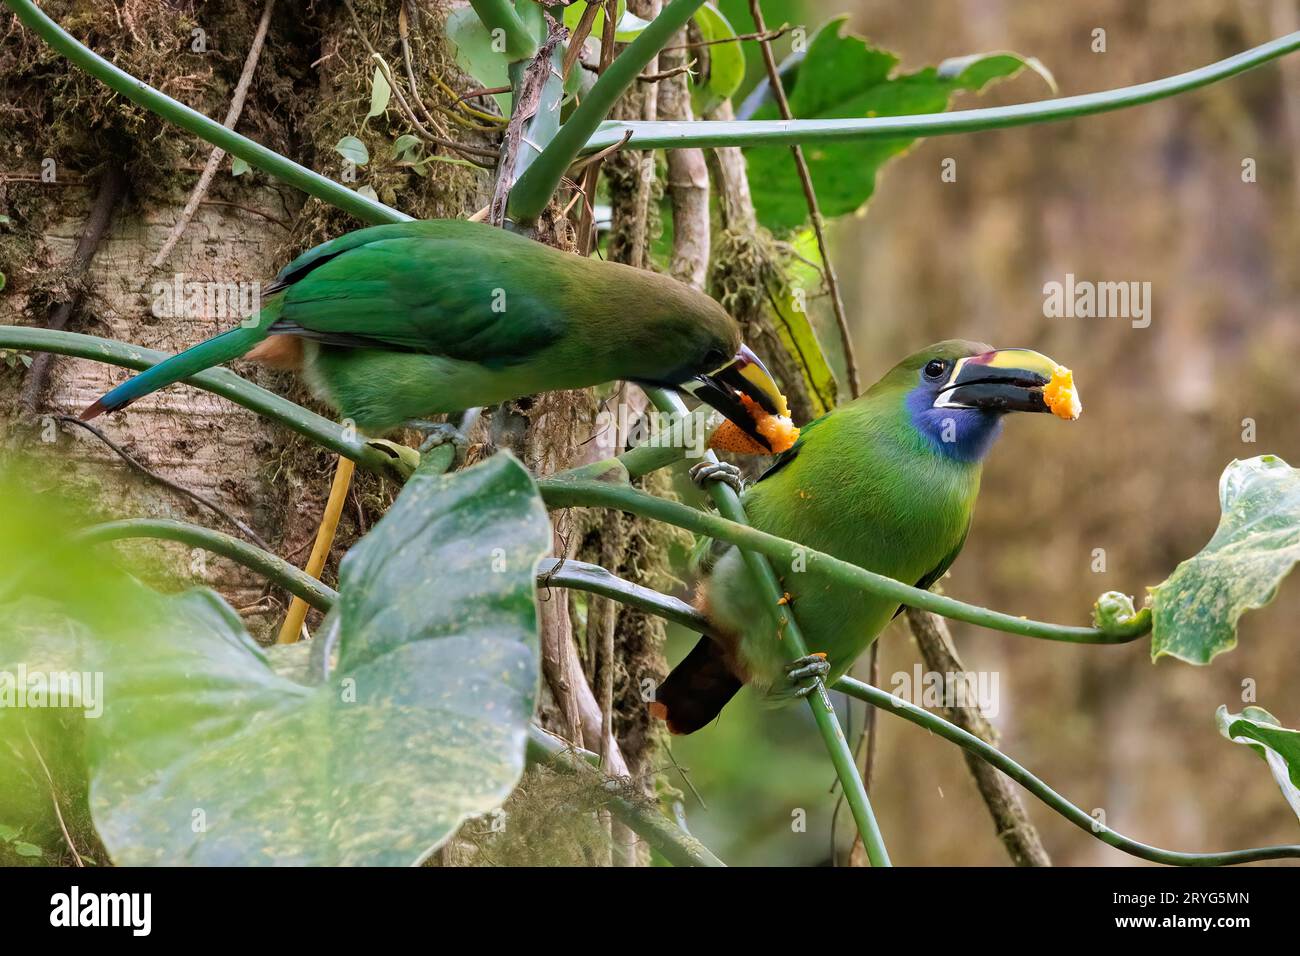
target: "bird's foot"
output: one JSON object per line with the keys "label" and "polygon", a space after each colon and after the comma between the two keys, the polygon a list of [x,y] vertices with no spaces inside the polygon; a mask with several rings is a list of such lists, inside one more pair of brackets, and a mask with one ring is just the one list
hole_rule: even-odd
{"label": "bird's foot", "polygon": [[744,486],[741,470],[733,464],[722,462],[701,461],[690,468],[689,475],[696,485],[702,487],[709,481],[719,481],[731,487],[738,495],[742,493]]}
{"label": "bird's foot", "polygon": [[450,423],[439,423],[418,420],[405,422],[405,426],[421,432],[425,436],[419,448],[419,454],[423,456],[436,448],[450,444],[454,450],[453,462],[449,470],[456,470],[464,464],[469,448],[469,441],[459,429]]}
{"label": "bird's foot", "polygon": [[813,683],[806,686],[800,686],[795,692],[796,697],[805,697],[815,691],[820,686],[822,681],[829,673],[831,668],[825,653],[815,653],[797,659],[786,666],[787,677],[796,684],[807,679],[813,679]]}

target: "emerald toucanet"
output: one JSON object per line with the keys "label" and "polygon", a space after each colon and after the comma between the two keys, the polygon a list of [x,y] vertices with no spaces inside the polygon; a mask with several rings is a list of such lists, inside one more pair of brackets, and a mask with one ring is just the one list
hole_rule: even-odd
{"label": "emerald toucanet", "polygon": [[[1048,412],[1072,419],[1080,411],[1076,396],[1057,387],[1069,372],[1037,352],[1015,349],[997,351],[984,344],[957,340],[938,343],[903,360],[863,395],[802,428],[800,438],[741,498],[752,526],[919,588],[928,588],[941,578],[963,547],[979,487],[982,461],[998,435],[1007,411]],[[809,650],[826,655],[790,664],[772,613],[757,604],[756,589],[736,547],[705,541],[697,603],[718,636],[703,637],[658,689],[652,709],[676,733],[691,733],[710,722],[744,683],[773,700],[801,694],[796,680],[815,675],[833,680],[843,675],[901,608],[896,601],[837,584],[814,569],[773,562]]]}
{"label": "emerald toucanet", "polygon": [[260,311],[237,327],[176,355],[108,392],[82,414],[83,420],[121,409],[144,395],[239,356],[300,369],[317,393],[365,432],[374,436],[421,416],[493,404],[541,391],[578,388],[618,379],[688,391],[712,405],[768,448],[736,394],[742,392],[773,413],[782,402],[776,384],[760,361],[742,345],[738,325],[712,298],[668,277],[614,263],[568,254],[488,225],[460,220],[429,220],[365,228],[324,243],[292,261],[263,291]]}

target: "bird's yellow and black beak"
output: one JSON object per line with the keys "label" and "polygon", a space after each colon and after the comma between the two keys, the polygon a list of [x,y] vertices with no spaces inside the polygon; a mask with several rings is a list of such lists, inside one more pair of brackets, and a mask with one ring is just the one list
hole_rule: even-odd
{"label": "bird's yellow and black beak", "polygon": [[754,418],[740,397],[745,395],[770,415],[789,416],[789,410],[785,399],[771,374],[759,358],[746,346],[742,345],[737,353],[727,364],[712,372],[699,375],[683,385],[683,389],[717,410],[741,429],[745,434],[770,451],[772,447],[770,441],[758,432]]}
{"label": "bird's yellow and black beak", "polygon": [[[962,358],[956,362],[948,380],[940,390],[933,404],[937,408],[970,408],[997,411],[1053,412],[1064,418],[1077,418],[1080,407],[1068,370],[1043,354],[1027,349],[1003,349]],[[1068,396],[1057,395],[1068,387]],[[1050,385],[1052,394],[1044,395]]]}

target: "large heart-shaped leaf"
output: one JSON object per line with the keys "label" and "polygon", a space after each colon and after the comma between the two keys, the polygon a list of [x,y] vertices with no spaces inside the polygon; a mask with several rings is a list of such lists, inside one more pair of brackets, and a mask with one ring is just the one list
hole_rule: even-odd
{"label": "large heart-shaped leaf", "polygon": [[[898,116],[940,112],[947,108],[950,97],[959,90],[979,91],[992,80],[1012,77],[1027,66],[1047,76],[1040,63],[1011,53],[990,53],[957,58],[911,73],[895,73],[898,57],[871,45],[863,38],[842,32],[846,17],[839,17],[824,25],[810,42],[788,98],[794,118],[809,119]],[[821,143],[804,148],[823,214],[829,217],[855,212],[872,197],[878,170],[886,161],[913,145],[912,137]],[[755,206],[764,224],[780,231],[797,227],[807,219],[808,209],[787,147],[763,147],[746,150]],[[753,119],[779,119],[777,106],[769,101],[754,113]]]}
{"label": "large heart-shaped leaf", "polygon": [[1250,705],[1239,714],[1230,714],[1225,706],[1220,706],[1215,714],[1221,734],[1234,742],[1246,745],[1264,758],[1290,807],[1300,819],[1300,731],[1282,727],[1277,719],[1266,709]]}
{"label": "large heart-shaped leaf", "polygon": [[[383,520],[347,555],[340,572],[341,598],[320,633],[339,627],[338,668],[315,686],[285,676],[284,661],[273,662],[252,640],[233,611],[210,591],[163,598],[124,576],[117,591],[135,610],[106,618],[76,610],[95,638],[92,649],[79,642],[80,667],[104,673],[104,715],[85,722],[95,827],[119,864],[410,864],[423,859],[469,817],[501,804],[523,771],[526,728],[534,707],[538,668],[533,566],[549,544],[549,522],[532,478],[514,459],[503,454],[451,477],[418,470]],[[0,665],[18,647],[0,627]]]}
{"label": "large heart-shaped leaf", "polygon": [[1153,621],[1152,658],[1167,654],[1194,664],[1208,664],[1213,657],[1236,646],[1236,622],[1245,611],[1262,607],[1273,599],[1280,583],[1300,558],[1300,473],[1275,456],[1267,455],[1241,461],[1233,461],[1221,476],[1219,490],[1221,517],[1216,533],[1198,554],[1180,564],[1166,581],[1151,589]]}

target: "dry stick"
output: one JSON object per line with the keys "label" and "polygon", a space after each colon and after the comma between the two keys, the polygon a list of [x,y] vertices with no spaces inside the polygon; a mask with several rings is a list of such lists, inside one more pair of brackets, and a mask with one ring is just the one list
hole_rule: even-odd
{"label": "dry stick", "polygon": [[58,823],[66,843],[73,856],[76,867],[84,867],[84,863],[72,839],[64,819],[58,799],[54,780],[37,746],[25,724],[24,731],[35,755],[49,783],[52,802]]}
{"label": "dry stick", "polygon": [[[667,190],[671,208],[673,225],[673,242],[669,271],[673,277],[699,290],[704,290],[711,251],[708,168],[703,150],[698,148],[667,150]],[[666,82],[660,90],[659,115],[668,121],[690,121],[694,119],[687,78],[683,75]],[[683,47],[668,47],[661,55],[661,66],[671,70],[687,57]]]}
{"label": "dry stick", "polygon": [[[201,204],[225,156],[225,151],[215,146],[209,156],[207,163],[180,216],[161,248],[152,261],[151,267],[157,269],[164,263],[179,240]],[[275,0],[266,0],[259,22],[223,124],[227,129],[234,129],[242,112],[245,101],[267,34]]]}
{"label": "dry stick", "polygon": [[[340,457],[337,466],[322,521],[318,529],[311,556],[304,570],[308,575],[319,580],[333,543],[340,517],[346,501],[355,466],[351,459]],[[294,596],[276,643],[285,644],[297,642],[302,632],[308,606],[301,598]]]}
{"label": "dry stick", "polygon": [[[998,837],[1017,866],[1051,866],[1051,861],[1033,824],[1029,819],[1019,795],[1006,776],[974,753],[964,750],[963,755],[978,789],[994,820]],[[906,617],[919,646],[928,672],[961,675],[966,673],[953,643],[947,622],[941,617],[920,609],[907,608]],[[939,708],[948,720],[994,747],[998,744],[997,732],[976,707],[968,704]]]}
{"label": "dry stick", "polygon": [[722,44],[749,41],[769,41],[777,39],[794,29],[793,25],[786,23],[782,27],[763,33],[757,32],[737,35],[730,37],[677,44],[664,47],[662,52],[702,48]]}
{"label": "dry stick", "polygon": [[[601,53],[598,73],[604,73],[613,61],[616,31],[617,0],[606,0],[605,11],[601,41]],[[597,234],[594,221],[594,203],[586,201],[578,227],[578,248],[581,254],[590,255],[596,246]],[[586,168],[580,188],[586,197],[595,197],[601,163],[599,159]]]}
{"label": "dry stick", "polygon": [[[99,190],[66,273],[66,283],[70,290],[68,297],[57,304],[46,323],[46,329],[63,330],[81,301],[80,284],[107,229],[113,211],[126,189],[126,178],[121,166],[113,165],[108,167],[100,183]],[[35,357],[28,371],[19,399],[19,410],[27,416],[35,414],[54,359],[53,353],[42,352]]]}
{"label": "dry stick", "polygon": [[596,17],[602,8],[600,2],[589,3],[584,11],[569,40],[562,63],[562,75],[566,82],[581,53],[583,46],[590,35]]}
{"label": "dry stick", "polygon": [[516,93],[501,149],[495,186],[490,206],[489,222],[499,227],[504,225],[509,194],[514,185],[518,153],[528,123],[537,113],[545,86],[553,68],[551,60],[556,46],[567,33],[563,25],[552,20],[549,26],[548,37],[525,68]]}
{"label": "dry stick", "polygon": [[268,552],[274,550],[249,525],[234,516],[206,497],[155,472],[135,458],[112,440],[99,428],[74,416],[58,415],[56,421],[77,426],[89,432],[95,436],[134,469],[158,483],[187,497],[210,510],[226,521],[259,547]]}
{"label": "dry stick", "polygon": [[[824,276],[830,293],[843,348],[851,396],[856,398],[860,393],[857,365],[850,331],[836,276],[825,238],[824,222],[810,174],[801,146],[794,144],[790,148],[795,161],[820,251]],[[764,38],[759,41],[770,85],[778,105],[782,118],[787,121],[793,118],[769,39]],[[758,0],[748,0],[757,31],[761,34],[768,33]]]}

